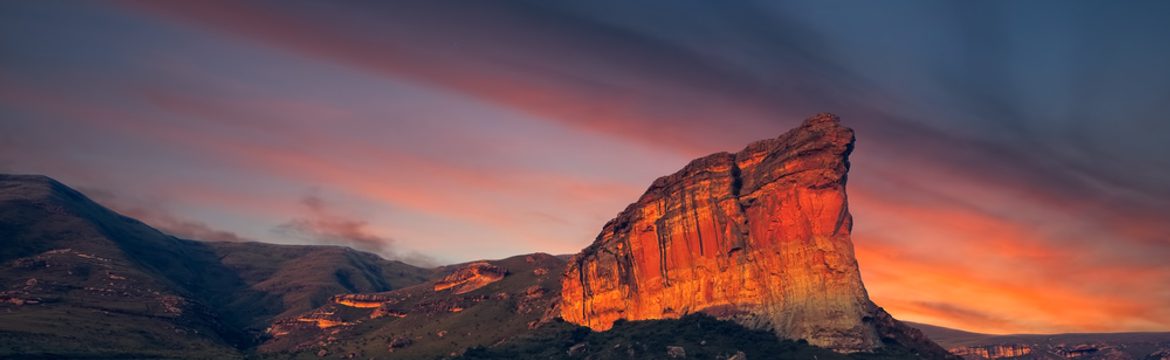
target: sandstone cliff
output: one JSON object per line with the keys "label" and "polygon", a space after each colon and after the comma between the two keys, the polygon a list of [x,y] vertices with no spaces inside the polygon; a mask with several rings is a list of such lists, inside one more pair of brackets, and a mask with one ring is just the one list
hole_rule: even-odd
{"label": "sandstone cliff", "polygon": [[1030,347],[1026,345],[1010,344],[1005,345],[972,346],[964,347],[960,347],[949,349],[952,353],[966,358],[981,359],[994,359],[1022,357],[1032,352]]}
{"label": "sandstone cliff", "polygon": [[804,339],[811,344],[845,352],[870,351],[882,346],[883,340],[915,343],[926,351],[945,356],[945,352],[914,330],[898,323],[869,301],[861,280],[850,237],[852,219],[847,206],[845,184],[855,134],[831,114],[818,114],[781,137],[756,142],[737,153],[717,153],[693,161],[677,173],[657,179],[642,197],[605,225],[594,243],[572,258],[562,278],[562,318],[598,330],[608,329],[616,319],[632,320],[674,318],[690,313],[704,312],[752,327],[770,329],[783,338]]}

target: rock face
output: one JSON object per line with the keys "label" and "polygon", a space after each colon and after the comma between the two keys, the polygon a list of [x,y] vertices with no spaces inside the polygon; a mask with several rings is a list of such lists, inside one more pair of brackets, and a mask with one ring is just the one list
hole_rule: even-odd
{"label": "rock face", "polygon": [[340,294],[331,298],[331,301],[338,304],[354,308],[378,308],[387,302],[392,301],[392,298],[377,294]]}
{"label": "rock face", "polygon": [[886,314],[869,300],[861,280],[850,237],[852,219],[847,206],[845,184],[854,138],[853,130],[841,125],[834,114],[818,114],[782,136],[753,143],[738,153],[719,153],[696,159],[677,173],[657,179],[642,197],[605,225],[593,244],[571,259],[562,279],[562,318],[598,330],[608,330],[616,319],[634,320],[676,318],[689,313],[704,312],[751,327],[769,329],[781,337],[806,340],[811,344],[844,352],[870,351],[882,346],[882,339],[892,337],[926,342],[932,351],[943,351],[918,334],[906,335],[899,330],[879,329],[880,323],[903,328]]}
{"label": "rock face", "polygon": [[1032,352],[1030,347],[1026,345],[1011,344],[1007,345],[973,346],[965,347],[961,347],[950,349],[952,353],[966,358],[985,359],[995,359],[1019,357],[1029,354]]}
{"label": "rock face", "polygon": [[507,270],[493,265],[487,262],[478,262],[470,264],[448,275],[433,285],[434,291],[440,291],[452,289],[455,294],[462,294],[470,292],[483,287],[494,282],[498,281],[507,275]]}

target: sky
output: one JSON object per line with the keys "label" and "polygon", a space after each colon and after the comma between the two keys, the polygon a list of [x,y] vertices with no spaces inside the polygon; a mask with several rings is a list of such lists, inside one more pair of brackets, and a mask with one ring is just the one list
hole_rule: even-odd
{"label": "sky", "polygon": [[870,297],[900,319],[991,333],[1170,331],[1170,65],[1170,2],[1026,1],[939,2],[935,1],[503,1],[497,2],[129,1],[89,2],[44,0],[0,2],[0,172],[48,174],[112,208],[178,236],[203,240],[345,245],[424,266],[535,252],[574,253],[592,242],[603,224],[639,196],[656,177],[675,172],[692,158],[720,151],[737,151],[751,141],[777,136],[816,112],[834,112],[858,134],[848,190],[857,256]]}

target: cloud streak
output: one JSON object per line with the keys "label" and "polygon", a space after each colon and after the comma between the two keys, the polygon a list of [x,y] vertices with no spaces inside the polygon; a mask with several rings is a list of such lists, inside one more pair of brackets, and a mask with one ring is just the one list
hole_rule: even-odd
{"label": "cloud streak", "polygon": [[233,232],[215,228],[204,222],[181,218],[173,214],[173,212],[160,206],[134,201],[120,197],[109,191],[95,188],[82,188],[78,189],[98,203],[111,208],[121,214],[143,222],[170,235],[186,239],[205,241],[243,242],[256,240],[241,236]]}
{"label": "cloud streak", "polygon": [[306,213],[301,217],[295,218],[274,227],[271,231],[280,236],[291,237],[315,244],[341,245],[375,253],[389,259],[402,261],[417,266],[437,266],[438,262],[432,257],[418,252],[399,249],[396,241],[392,238],[376,234],[372,229],[368,221],[341,215],[327,202],[319,196],[310,194],[301,198],[300,203]]}
{"label": "cloud streak", "polygon": [[368,230],[368,221],[347,218],[334,214],[328,209],[324,200],[314,195],[308,195],[301,199],[301,203],[307,211],[305,217],[293,219],[274,228],[273,231],[280,235],[298,237],[313,243],[320,243],[342,245],[382,254],[394,254],[391,250],[395,240],[386,237],[375,235]]}

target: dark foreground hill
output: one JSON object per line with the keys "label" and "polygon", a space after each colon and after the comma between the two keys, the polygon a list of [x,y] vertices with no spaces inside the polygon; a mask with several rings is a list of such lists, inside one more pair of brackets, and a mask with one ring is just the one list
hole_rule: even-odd
{"label": "dark foreground hill", "polygon": [[22,357],[199,358],[228,358],[241,356],[240,350],[255,346],[271,318],[315,308],[337,293],[383,291],[419,283],[430,276],[431,271],[341,247],[293,246],[247,243],[207,243],[176,238],[99,205],[72,189],[44,176],[0,175],[0,357],[18,355]]}

